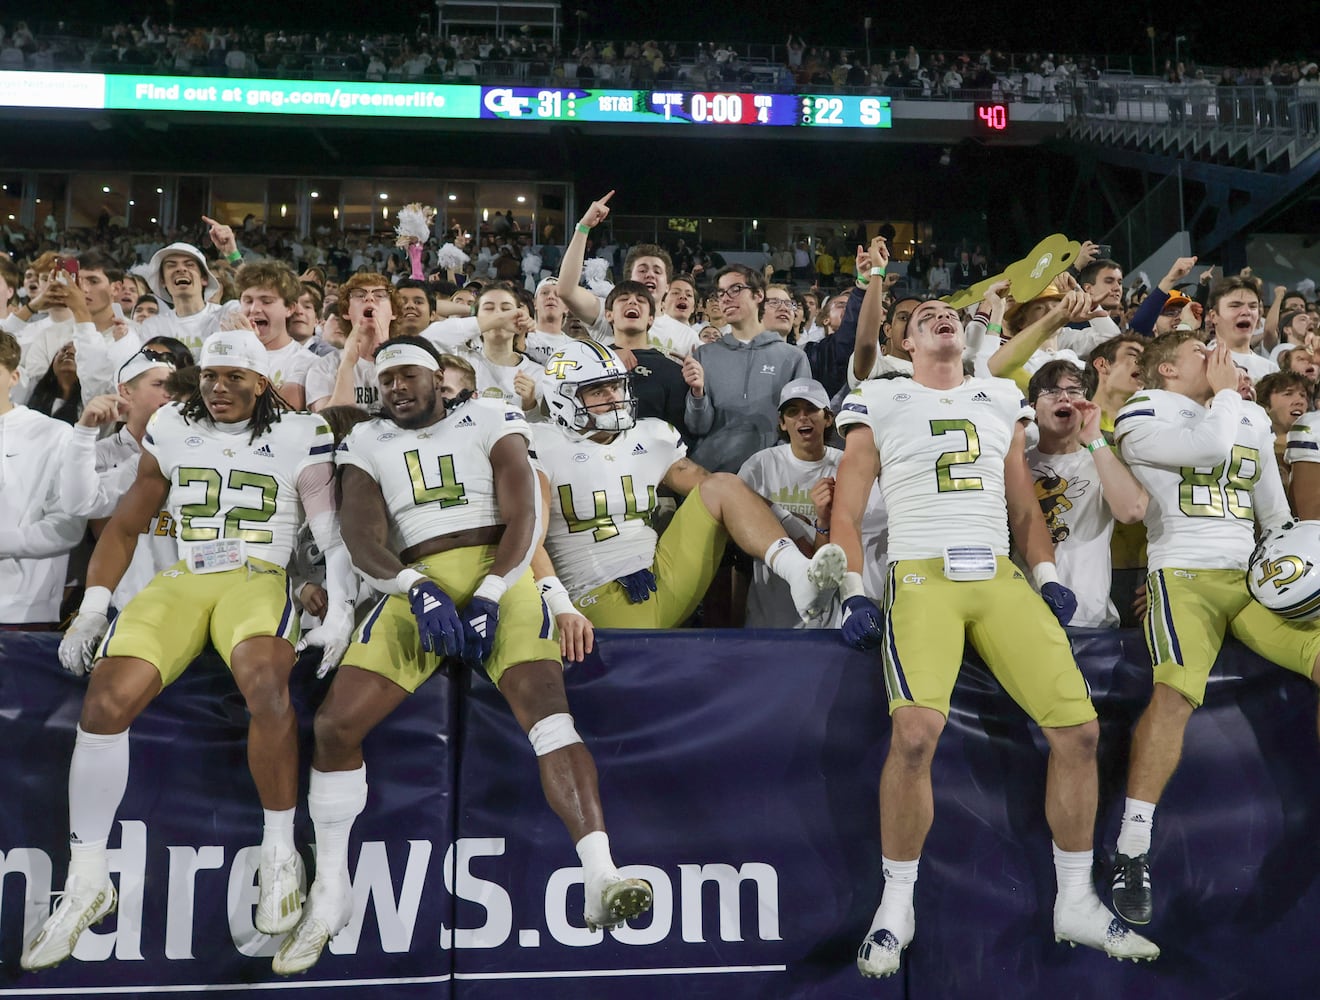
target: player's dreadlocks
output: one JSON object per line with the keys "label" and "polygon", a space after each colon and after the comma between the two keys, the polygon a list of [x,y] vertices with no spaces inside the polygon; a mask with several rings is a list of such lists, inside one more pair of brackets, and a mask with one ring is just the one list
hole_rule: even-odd
{"label": "player's dreadlocks", "polygon": [[[249,443],[253,443],[280,421],[283,412],[292,412],[292,408],[279,394],[272,383],[268,383],[267,390],[256,397],[253,413],[250,419],[250,433]],[[181,414],[186,422],[205,420],[213,425],[214,421],[206,406],[199,385],[181,408]]]}

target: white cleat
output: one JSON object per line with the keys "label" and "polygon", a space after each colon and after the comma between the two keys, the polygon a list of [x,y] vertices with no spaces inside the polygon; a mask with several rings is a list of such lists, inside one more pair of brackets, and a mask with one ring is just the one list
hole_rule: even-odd
{"label": "white cleat", "polygon": [[19,963],[24,970],[37,971],[54,967],[70,956],[79,938],[86,929],[95,925],[115,910],[117,903],[116,890],[108,878],[103,882],[87,882],[71,874],[66,882],[60,901],[37,935],[22,953]]}
{"label": "white cleat", "polygon": [[901,928],[897,934],[889,929],[881,929],[870,933],[859,948],[856,962],[859,973],[865,978],[884,978],[892,975],[899,970],[902,952],[906,949],[912,940],[914,927],[910,926],[904,932]]}
{"label": "white cleat", "polygon": [[806,585],[799,585],[792,588],[792,596],[803,621],[811,628],[822,624],[820,620],[829,615],[831,608],[831,600],[847,572],[847,557],[841,547],[832,543],[824,546],[815,552],[810,561],[806,576]]}
{"label": "white cleat", "polygon": [[1054,926],[1056,942],[1067,942],[1093,948],[1119,960],[1152,961],[1159,957],[1160,949],[1153,942],[1137,933],[1115,916],[1093,894],[1085,898],[1066,904],[1056,900],[1054,912]]}
{"label": "white cleat", "polygon": [[586,886],[586,897],[584,911],[584,920],[589,930],[610,929],[620,926],[628,920],[646,912],[652,907],[653,895],[651,884],[643,879],[621,877],[616,873]]}
{"label": "white cleat", "polygon": [[348,886],[340,883],[329,884],[319,880],[313,884],[300,920],[291,934],[285,939],[274,959],[272,967],[276,974],[286,976],[304,972],[313,966],[330,940],[348,924],[352,911],[352,897]]}
{"label": "white cleat", "polygon": [[253,924],[259,932],[271,935],[282,934],[294,928],[301,915],[306,883],[303,863],[299,854],[295,852],[282,862],[274,863],[261,862],[258,872],[260,892]]}

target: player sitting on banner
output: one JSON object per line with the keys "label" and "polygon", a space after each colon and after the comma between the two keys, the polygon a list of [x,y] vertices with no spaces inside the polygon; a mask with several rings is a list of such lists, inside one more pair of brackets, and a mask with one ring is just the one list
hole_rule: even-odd
{"label": "player sitting on banner", "polygon": [[[51,968],[69,956],[82,932],[116,909],[116,891],[109,878],[107,841],[129,777],[128,727],[162,690],[179,677],[210,641],[229,667],[249,709],[248,761],[265,814],[255,927],[274,935],[292,929],[302,906],[303,869],[292,838],[298,782],[297,724],[287,688],[295,657],[297,617],[285,572],[304,512],[327,559],[330,605],[325,625],[304,637],[303,644],[324,645],[326,664],[337,661],[352,633],[353,574],[335,522],[332,432],[321,417],[289,413],[266,379],[267,351],[250,330],[213,333],[201,349],[201,387],[186,404],[171,404],[157,411],[147,425],[136,477],[102,534],[88,568],[88,595],[61,645],[60,661],[79,674],[96,662],[81,711],[69,779],[71,862],[60,903],[20,957],[23,969]],[[140,536],[165,507],[179,527],[179,563],[153,577],[108,628],[106,616],[111,594],[129,567]]]}
{"label": "player sitting on banner", "polygon": [[[611,857],[592,757],[575,730],[563,684],[559,642],[528,569],[539,534],[538,493],[528,452],[529,428],[521,411],[501,399],[467,398],[448,409],[443,399],[439,354],[423,337],[400,337],[380,347],[374,357],[384,415],[354,429],[339,448],[345,541],[356,566],[388,593],[365,618],[315,719],[316,745],[308,799],[317,841],[317,874],[302,921],[275,956],[274,971],[289,975],[313,966],[327,942],[347,924],[352,911],[347,856],[350,826],[366,805],[367,781],[361,746],[364,737],[452,656],[483,668],[510,705],[537,755],[544,794],[572,837],[585,872],[587,926],[612,927],[651,908],[650,884],[621,876]],[[401,539],[401,553],[389,547],[388,538]]]}
{"label": "player sitting on banner", "polygon": [[[1058,891],[1053,914],[1055,938],[1094,947],[1116,958],[1153,959],[1160,950],[1108,913],[1092,886],[1092,842],[1098,794],[1096,713],[1062,627],[1077,609],[1076,597],[1058,582],[1052,546],[1025,458],[1025,423],[1034,415],[1012,381],[963,376],[964,331],[956,312],[940,301],[927,301],[911,312],[903,346],[913,359],[913,378],[866,382],[848,397],[837,422],[847,438],[835,489],[830,531],[847,553],[850,571],[842,586],[844,639],[859,649],[880,647],[892,719],[892,738],[880,782],[881,836],[885,885],[882,900],[857,957],[858,970],[866,977],[893,975],[915,931],[913,895],[921,851],[934,817],[930,765],[948,713],[967,638],[1008,693],[1039,725],[1050,747],[1044,811],[1053,836]],[[877,476],[889,513],[889,574],[884,614],[862,593],[860,521]],[[1040,590],[1039,598],[1009,558],[1009,529]]]}
{"label": "player sitting on banner", "polygon": [[[1239,370],[1227,337],[1212,351],[1189,331],[1165,334],[1148,344],[1142,358],[1145,389],[1132,396],[1117,417],[1115,431],[1121,455],[1150,496],[1146,517],[1149,563],[1146,637],[1155,671],[1152,696],[1133,733],[1125,809],[1117,844],[1112,886],[1115,909],[1130,923],[1147,924],[1154,914],[1149,858],[1155,808],[1179,761],[1186,724],[1203,699],[1209,675],[1227,632],[1264,658],[1320,684],[1320,627],[1313,621],[1290,621],[1313,614],[1288,599],[1289,587],[1311,588],[1313,544],[1267,568],[1252,563],[1250,591],[1247,574],[1259,527],[1267,550],[1281,536],[1290,514],[1277,464],[1269,414],[1238,394]],[[1226,279],[1211,295],[1212,301],[1233,297],[1243,279]],[[1248,286],[1242,299],[1254,299],[1254,290]]]}
{"label": "player sitting on banner", "polygon": [[[812,621],[824,615],[845,569],[845,553],[835,545],[823,545],[809,560],[788,537],[767,503],[733,474],[712,474],[691,461],[676,429],[657,418],[636,419],[636,404],[624,366],[612,351],[593,341],[576,341],[554,355],[545,367],[544,396],[554,422],[532,428],[543,490],[548,490],[548,532],[533,567],[549,608],[557,614],[577,608],[598,628],[673,628],[691,616],[711,583],[729,538],[789,584],[798,616]],[[649,524],[660,485],[686,497],[662,537]]]}

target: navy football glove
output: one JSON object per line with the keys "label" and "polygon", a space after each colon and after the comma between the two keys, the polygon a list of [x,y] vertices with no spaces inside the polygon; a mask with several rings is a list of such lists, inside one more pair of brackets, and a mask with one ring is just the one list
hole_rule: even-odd
{"label": "navy football glove", "polygon": [[464,637],[464,659],[475,665],[483,664],[488,658],[492,651],[499,619],[499,603],[485,598],[473,597],[462,613]]}
{"label": "navy football glove", "polygon": [[850,645],[859,650],[870,650],[881,644],[883,638],[883,620],[881,611],[870,599],[862,595],[857,595],[849,598],[843,602],[841,629],[844,640]]}
{"label": "navy football glove", "polygon": [[657,591],[656,581],[653,572],[648,568],[643,569],[619,578],[617,582],[623,587],[631,603],[638,604],[649,600],[651,594]]}
{"label": "navy football glove", "polygon": [[434,582],[427,580],[418,583],[411,588],[408,595],[411,609],[417,621],[422,650],[444,656],[458,655],[463,652],[464,636],[464,624],[452,599]]}
{"label": "navy football glove", "polygon": [[1060,583],[1050,582],[1043,585],[1040,590],[1040,595],[1062,626],[1068,625],[1077,610],[1078,604],[1076,596],[1071,590]]}

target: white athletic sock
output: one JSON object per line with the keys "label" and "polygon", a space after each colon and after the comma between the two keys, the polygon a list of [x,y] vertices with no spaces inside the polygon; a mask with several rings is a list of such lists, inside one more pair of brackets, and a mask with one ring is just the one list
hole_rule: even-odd
{"label": "white athletic sock", "polygon": [[106,845],[116,813],[126,789],[129,769],[128,731],[108,735],[87,733],[78,725],[68,784],[71,854],[70,874],[101,878],[108,877],[108,859]]}
{"label": "white athletic sock", "polygon": [[782,537],[775,540],[766,551],[763,561],[770,570],[791,585],[800,580],[805,580],[810,562],[808,558],[801,553],[793,542],[788,537]]}
{"label": "white athletic sock", "polygon": [[1131,857],[1136,857],[1149,851],[1153,826],[1153,817],[1156,807],[1156,803],[1127,798],[1117,846],[1118,853]]}
{"label": "white athletic sock", "polygon": [[595,831],[584,836],[575,846],[584,869],[585,882],[589,885],[594,880],[616,872],[616,866],[611,856],[608,835],[603,831]]}
{"label": "white athletic sock", "polygon": [[288,859],[295,851],[293,831],[295,808],[284,810],[263,809],[264,818],[263,837],[261,847],[262,862],[279,864]]}
{"label": "white athletic sock", "polygon": [[316,881],[341,881],[346,885],[349,879],[347,856],[350,833],[355,819],[364,810],[367,797],[366,769],[365,764],[352,771],[323,772],[315,769],[311,770],[308,800],[309,813],[314,825],[316,841]]}
{"label": "white athletic sock", "polygon": [[1094,887],[1092,883],[1093,850],[1071,852],[1060,849],[1057,844],[1052,844],[1059,900],[1065,902],[1073,901],[1089,895],[1094,895]]}
{"label": "white athletic sock", "polygon": [[885,883],[881,902],[875,913],[868,934],[886,928],[900,938],[904,931],[910,928],[913,921],[913,894],[918,875],[919,858],[909,861],[896,861],[882,857]]}

